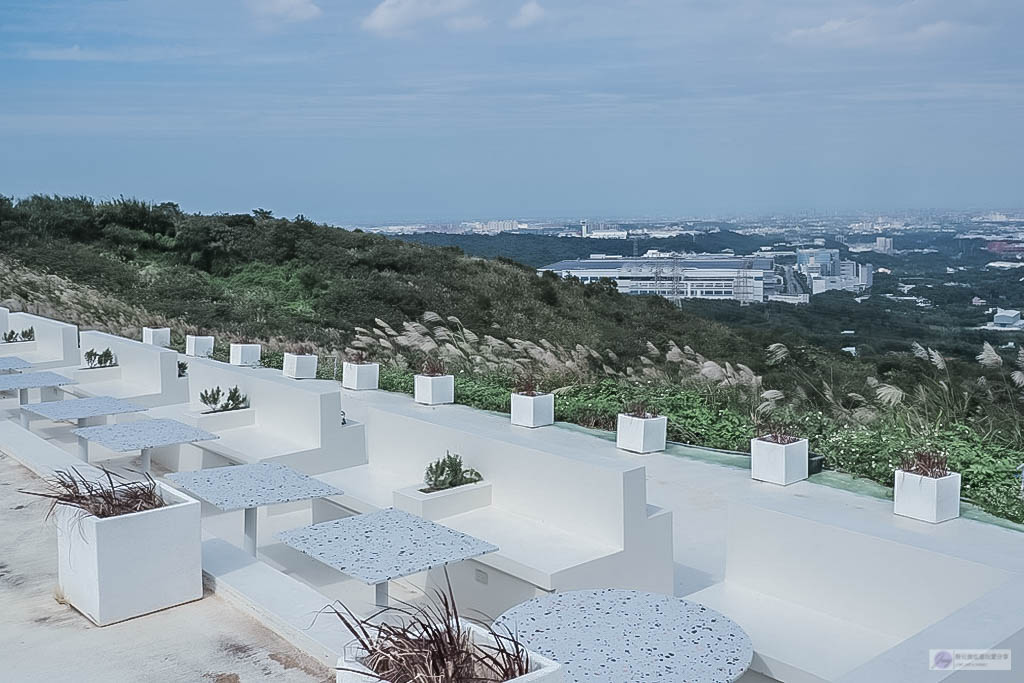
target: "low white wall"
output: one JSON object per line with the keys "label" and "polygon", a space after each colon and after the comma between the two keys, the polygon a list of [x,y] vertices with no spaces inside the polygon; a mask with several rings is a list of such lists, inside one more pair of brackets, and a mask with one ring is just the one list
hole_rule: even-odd
{"label": "low white wall", "polygon": [[[8,316],[8,328],[19,332],[32,327],[35,333],[35,347],[23,355],[25,359],[33,363],[37,368],[74,366],[79,360],[78,343],[78,330],[77,326],[23,312],[11,312]],[[0,344],[0,355],[19,355],[19,351],[12,345],[5,351],[6,344]]]}
{"label": "low white wall", "polygon": [[[86,367],[84,356],[90,349],[100,353],[109,348],[116,357],[120,374],[118,381],[124,385],[124,393],[130,397],[151,397],[146,403],[151,406],[184,403],[187,399],[188,380],[177,376],[178,355],[175,351],[97,331],[83,331],[80,336],[80,352],[79,367]],[[89,392],[89,371],[76,373],[82,388]],[[97,374],[97,384],[102,382],[102,375]]]}

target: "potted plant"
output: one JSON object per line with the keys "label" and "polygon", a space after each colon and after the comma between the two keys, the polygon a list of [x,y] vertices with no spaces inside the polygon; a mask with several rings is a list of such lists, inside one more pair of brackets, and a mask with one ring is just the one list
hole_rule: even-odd
{"label": "potted plant", "polygon": [[155,328],[143,327],[142,343],[163,347],[169,347],[171,342],[171,332],[170,328]]}
{"label": "potted plant", "polygon": [[315,379],[318,365],[318,356],[313,353],[311,348],[307,349],[305,348],[299,353],[284,353],[283,370],[283,376],[295,379]]}
{"label": "potted plant", "polygon": [[426,405],[432,405],[449,404],[454,402],[454,377],[446,372],[445,362],[440,357],[430,356],[425,359],[422,365],[420,374],[415,375],[414,400],[418,403]]}
{"label": "potted plant", "polygon": [[900,515],[932,523],[938,523],[959,517],[960,511],[960,499],[961,477],[959,473],[949,471],[947,456],[941,453],[920,451],[909,455],[904,458],[899,468],[894,472],[894,513]]}
{"label": "potted plant", "polygon": [[156,482],[147,475],[145,481],[125,481],[106,471],[93,479],[72,470],[55,472],[47,491],[28,493],[50,499],[53,503],[47,515],[55,520],[57,528],[59,590],[63,598],[97,625],[103,626],[202,598],[200,505],[198,501]]}
{"label": "potted plant", "polygon": [[192,410],[185,414],[184,418],[186,422],[198,428],[210,431],[214,431],[249,426],[255,423],[255,412],[250,406],[248,397],[242,393],[238,386],[233,387],[225,393],[219,386],[200,391],[199,396],[199,401],[206,409],[199,411]]}
{"label": "potted plant", "polygon": [[784,430],[769,428],[767,432],[761,436],[751,439],[751,476],[753,480],[763,481],[785,486],[806,479],[808,475],[808,440],[787,434]]}
{"label": "potted plant", "polygon": [[210,357],[214,349],[214,336],[202,336],[186,335],[186,346],[185,355],[193,357]]}
{"label": "potted plant", "polygon": [[200,394],[200,402],[208,408],[206,414],[233,411],[249,408],[249,404],[248,397],[240,391],[237,385],[228,391],[225,397],[223,390],[218,386],[212,389],[203,390]]}
{"label": "potted plant", "polygon": [[187,362],[183,361],[177,361],[177,374],[178,378],[184,378],[188,376],[189,366]]}
{"label": "potted plant", "polygon": [[618,448],[636,453],[643,454],[665,450],[667,430],[667,417],[659,416],[642,401],[638,401],[627,405],[617,418],[616,444]]}
{"label": "potted plant", "polygon": [[347,354],[343,367],[342,387],[347,389],[354,390],[374,390],[379,388],[379,364],[370,361],[365,351],[357,350]]}
{"label": "potted plant", "polygon": [[108,346],[103,352],[98,352],[94,349],[89,349],[83,353],[83,359],[86,365],[82,370],[101,368],[115,367],[118,365],[116,356]]}
{"label": "potted plant", "polygon": [[423,484],[396,490],[393,495],[393,503],[396,508],[412,513],[429,520],[436,520],[486,506],[491,504],[491,484],[483,482],[482,476],[477,470],[465,467],[460,455],[447,451],[445,456],[431,463],[426,469]]}
{"label": "potted plant", "polygon": [[93,347],[82,353],[83,367],[78,368],[74,373],[77,380],[84,382],[113,381],[121,378],[121,372],[116,355],[108,348],[99,353]]}
{"label": "potted plant", "polygon": [[2,341],[5,343],[30,342],[35,341],[35,336],[34,327],[30,327],[23,330],[20,333],[14,330],[7,330],[2,336]]}
{"label": "potted plant", "polygon": [[532,375],[526,375],[519,382],[511,397],[511,424],[531,428],[550,425],[554,423],[554,395],[550,393],[544,393],[539,391],[538,383]]}
{"label": "potted plant", "polygon": [[261,345],[257,344],[236,344],[234,343],[230,345],[230,354],[229,356],[230,364],[241,366],[259,366],[261,358]]}
{"label": "potted plant", "polygon": [[344,605],[325,608],[340,619],[354,640],[344,648],[337,666],[337,683],[417,683],[421,681],[491,683],[560,683],[564,680],[562,665],[527,650],[511,632],[499,632],[491,627],[477,625],[463,618],[458,609],[449,581],[445,592],[438,591],[427,603],[382,609],[369,618],[358,618]]}

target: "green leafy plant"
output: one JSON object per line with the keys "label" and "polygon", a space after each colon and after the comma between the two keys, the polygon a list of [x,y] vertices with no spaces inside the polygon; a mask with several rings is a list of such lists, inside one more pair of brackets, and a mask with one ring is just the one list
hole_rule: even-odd
{"label": "green leafy plant", "polygon": [[94,349],[90,349],[83,354],[88,369],[114,367],[117,365],[117,359],[109,347],[102,352],[98,352]]}
{"label": "green leafy plant", "polygon": [[187,362],[183,361],[177,361],[177,376],[180,378],[187,377],[188,373],[189,366]]}
{"label": "green leafy plant", "polygon": [[26,329],[21,331],[20,338],[21,341],[35,341],[35,334],[34,327],[30,327]]}
{"label": "green leafy plant", "polygon": [[426,469],[424,480],[427,488],[421,489],[422,492],[429,493],[440,491],[468,484],[476,483],[482,480],[482,476],[477,470],[464,467],[461,456],[447,451],[445,456],[430,464]]}
{"label": "green leafy plant", "polygon": [[19,336],[17,332],[13,330],[10,330],[3,334],[2,338],[4,343],[13,343],[19,341]]}
{"label": "green leafy plant", "polygon": [[220,412],[243,409],[249,407],[249,402],[247,396],[241,392],[237,385],[230,389],[224,403],[219,408]]}
{"label": "green leafy plant", "polygon": [[214,388],[203,390],[200,394],[199,398],[201,403],[209,408],[211,412],[217,412],[223,396],[223,390],[218,386]]}

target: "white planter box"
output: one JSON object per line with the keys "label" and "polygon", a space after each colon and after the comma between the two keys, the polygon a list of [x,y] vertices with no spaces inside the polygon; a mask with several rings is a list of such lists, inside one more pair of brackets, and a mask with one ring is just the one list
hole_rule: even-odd
{"label": "white planter box", "polygon": [[37,351],[37,343],[34,339],[33,341],[11,342],[0,342],[0,355],[8,356],[9,355],[20,355]]}
{"label": "white planter box", "polygon": [[215,339],[213,336],[202,336],[186,335],[186,355],[192,357],[201,357],[206,358],[211,356],[213,352]]}
{"label": "white planter box", "polygon": [[422,484],[397,490],[393,494],[393,507],[414,514],[428,520],[434,521],[490,505],[492,501],[492,487],[490,482],[479,482],[432,493],[425,493],[420,490],[426,486]]}
{"label": "white planter box", "polygon": [[642,454],[660,451],[664,451],[666,445],[667,423],[667,418],[663,416],[651,418],[641,418],[619,413],[617,422],[616,445],[620,449]]}
{"label": "white planter box", "polygon": [[290,378],[297,379],[315,379],[318,362],[318,356],[314,355],[303,355],[284,353],[283,375]]}
{"label": "white planter box", "polygon": [[354,390],[374,390],[379,388],[379,363],[355,363],[345,362],[343,365],[343,371],[342,386],[347,389]]}
{"label": "white planter box", "polygon": [[418,403],[426,405],[432,405],[449,404],[454,402],[454,379],[452,375],[435,376],[415,375],[415,387],[414,400]]}
{"label": "white planter box", "polygon": [[554,394],[541,394],[533,396],[517,393],[513,393],[511,397],[511,424],[532,428],[550,425],[554,423]]}
{"label": "white planter box", "polygon": [[163,508],[111,518],[100,519],[60,504],[56,509],[59,585],[63,598],[99,626],[103,626],[202,598],[200,505],[198,501],[159,484],[160,493],[168,504]]}
{"label": "white planter box", "polygon": [[932,523],[937,523],[960,517],[960,499],[961,477],[960,473],[953,473],[938,479],[897,470],[895,472],[894,513],[900,515]]}
{"label": "white planter box", "polygon": [[756,438],[751,440],[751,479],[782,485],[787,485],[808,478],[808,441],[804,439],[788,444],[779,444]]}
{"label": "white planter box", "polygon": [[4,307],[0,307],[0,335],[5,334],[9,329],[9,309]]}
{"label": "white planter box", "polygon": [[255,409],[249,408],[212,413],[205,412],[209,409],[204,406],[195,408],[184,416],[184,422],[203,430],[214,432],[248,426],[255,424]]}
{"label": "white planter box", "polygon": [[259,365],[261,357],[261,345],[257,344],[230,344],[230,364],[241,366],[255,366]]}
{"label": "white planter box", "polygon": [[144,327],[142,337],[143,343],[149,344],[161,347],[169,347],[171,339],[171,332],[170,328],[154,328]]}
{"label": "white planter box", "polygon": [[121,379],[122,374],[120,366],[112,366],[114,367],[80,368],[74,371],[73,375],[73,379],[82,384],[97,382],[102,382],[117,381]]}
{"label": "white planter box", "polygon": [[[358,661],[359,646],[355,643],[343,649],[345,653],[337,662],[337,683],[389,683],[373,674]],[[564,666],[535,653],[529,652],[527,654],[533,670],[529,673],[512,679],[509,683],[564,683]],[[463,625],[469,631],[473,641],[488,646],[494,646],[494,640],[485,629],[464,620]],[[357,671],[345,671],[340,669],[353,669]],[[357,673],[362,670],[367,673]]]}

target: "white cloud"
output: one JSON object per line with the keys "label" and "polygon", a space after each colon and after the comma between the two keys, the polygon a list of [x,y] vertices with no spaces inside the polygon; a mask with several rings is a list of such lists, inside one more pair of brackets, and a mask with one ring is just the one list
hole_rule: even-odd
{"label": "white cloud", "polygon": [[857,3],[847,7],[847,12],[839,18],[830,18],[788,31],[783,37],[784,42],[824,47],[856,48],[881,47],[912,48],[977,32],[981,28],[974,23],[972,16],[945,0],[922,0],[886,6],[874,6]]}
{"label": "white cloud", "polygon": [[530,0],[520,7],[519,11],[513,18],[509,20],[509,26],[517,29],[526,28],[535,24],[543,19],[546,14],[546,10],[535,0]]}
{"label": "white cloud", "polygon": [[248,0],[248,5],[256,14],[266,18],[278,19],[288,22],[296,22],[305,21],[315,18],[321,14],[321,8],[311,0]]}
{"label": "white cloud", "polygon": [[[471,5],[473,0],[383,0],[362,22],[363,29],[382,34],[393,34],[407,30],[426,20],[445,17],[454,18]],[[462,17],[461,21],[469,21],[472,17]],[[449,19],[450,28],[453,19]]]}

